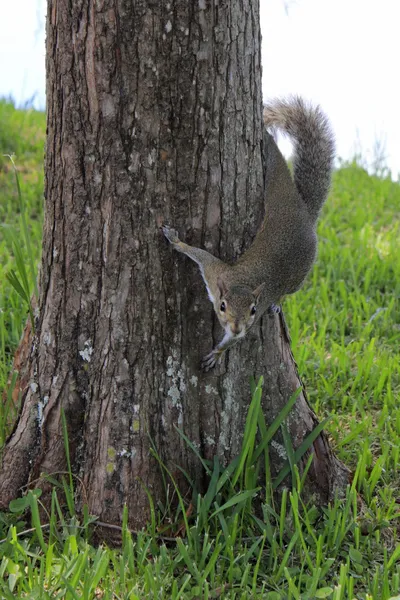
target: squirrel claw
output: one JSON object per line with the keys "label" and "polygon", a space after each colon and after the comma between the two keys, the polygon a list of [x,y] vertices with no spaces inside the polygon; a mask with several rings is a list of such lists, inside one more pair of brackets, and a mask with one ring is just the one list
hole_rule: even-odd
{"label": "squirrel claw", "polygon": [[209,354],[204,357],[203,358],[201,362],[201,369],[206,372],[207,372],[214,368],[216,365],[218,361],[219,356],[213,351],[212,350]]}
{"label": "squirrel claw", "polygon": [[281,307],[278,305],[272,304],[268,307],[267,312],[268,315],[280,314],[281,310]]}
{"label": "squirrel claw", "polygon": [[176,230],[166,225],[165,225],[161,227],[164,235],[171,244],[175,244],[179,242],[180,241]]}

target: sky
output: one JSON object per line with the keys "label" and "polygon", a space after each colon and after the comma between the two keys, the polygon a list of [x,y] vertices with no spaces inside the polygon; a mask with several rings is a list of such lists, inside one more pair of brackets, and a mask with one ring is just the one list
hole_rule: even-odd
{"label": "sky", "polygon": [[[367,164],[371,165],[383,156],[385,164],[392,172],[392,177],[397,178],[400,171],[400,119],[399,46],[400,0],[260,0],[262,37],[263,93],[265,98],[295,93],[321,105],[330,118],[336,135],[338,155],[344,159],[349,159],[360,153]],[[0,27],[0,96],[11,95],[19,105],[33,100],[36,107],[45,107],[45,55],[44,42],[45,0],[2,0]],[[288,153],[288,145],[283,148]]]}

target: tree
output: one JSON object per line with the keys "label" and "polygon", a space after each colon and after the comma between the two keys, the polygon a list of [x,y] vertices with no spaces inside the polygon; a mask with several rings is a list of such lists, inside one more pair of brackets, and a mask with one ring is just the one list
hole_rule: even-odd
{"label": "tree", "polygon": [[[259,11],[258,3],[203,0],[195,3],[172,0],[168,3],[145,0],[109,2],[49,0],[47,26],[47,133],[44,231],[37,324],[25,375],[22,412],[4,450],[0,480],[0,505],[5,508],[22,486],[36,481],[42,474],[64,471],[66,461],[61,422],[63,409],[68,431],[72,469],[79,477],[76,498],[104,521],[119,522],[124,502],[128,503],[131,527],[143,526],[150,511],[144,485],[156,499],[164,494],[158,465],[149,452],[152,443],[183,488],[187,482],[174,465],[181,465],[204,490],[204,476],[195,457],[175,428],[181,428],[204,456],[229,461],[238,453],[250,396],[249,376],[265,376],[263,405],[267,422],[271,422],[300,384],[282,317],[264,317],[257,328],[232,350],[216,372],[201,374],[198,363],[220,333],[195,265],[171,252],[159,229],[166,220],[174,224],[190,244],[200,245],[229,260],[235,258],[250,244],[264,213],[264,186]],[[324,433],[315,440],[307,490],[324,502],[346,481],[347,471],[331,453]],[[302,393],[287,423],[295,448],[316,425],[316,419]],[[279,441],[270,449],[274,473],[281,468],[283,461]]]}

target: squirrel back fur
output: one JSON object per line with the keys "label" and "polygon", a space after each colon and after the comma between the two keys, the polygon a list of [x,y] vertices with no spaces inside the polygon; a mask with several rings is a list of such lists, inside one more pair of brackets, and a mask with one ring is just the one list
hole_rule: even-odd
{"label": "squirrel back fur", "polygon": [[316,226],[318,215],[329,191],[334,154],[334,138],[327,118],[319,107],[311,107],[301,98],[293,97],[288,99],[271,101],[264,108],[264,122],[267,127],[273,127],[290,136],[294,144],[293,177],[281,152],[272,136],[266,130],[264,138],[264,148],[266,156],[265,215],[264,221],[251,246],[226,273],[227,284],[246,283],[252,290],[264,282],[264,290],[260,300],[260,313],[270,306],[279,302],[284,295],[293,293],[300,288],[314,261],[317,247]]}

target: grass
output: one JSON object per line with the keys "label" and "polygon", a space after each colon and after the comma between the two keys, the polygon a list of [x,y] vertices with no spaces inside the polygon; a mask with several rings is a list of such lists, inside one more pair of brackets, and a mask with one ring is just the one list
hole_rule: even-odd
{"label": "grass", "polygon": [[[400,470],[399,463],[400,405],[400,353],[400,263],[398,258],[400,186],[386,177],[371,176],[358,164],[343,164],[335,174],[333,189],[319,224],[319,259],[303,290],[285,301],[285,311],[292,338],[292,347],[311,401],[321,421],[330,416],[325,426],[336,454],[352,468],[354,475],[345,498],[322,510],[302,504],[302,482],[295,465],[289,464],[294,488],[285,491],[280,502],[273,502],[268,484],[264,499],[256,486],[257,459],[263,460],[268,471],[268,447],[261,447],[255,434],[257,427],[268,437],[258,409],[260,387],[254,389],[241,455],[226,470],[218,462],[204,463],[211,480],[205,497],[195,495],[189,508],[181,498],[175,513],[171,514],[170,501],[154,506],[147,532],[128,532],[126,513],[122,525],[122,547],[115,549],[91,544],[95,524],[86,511],[79,519],[74,510],[72,473],[54,487],[51,513],[40,512],[40,489],[11,504],[9,513],[0,514],[0,548],[0,598],[116,599],[271,599],[387,600],[400,594]],[[15,153],[35,264],[40,256],[42,214],[44,114],[17,110],[7,101],[0,101],[0,155]],[[0,226],[0,386],[5,388],[12,357],[28,315],[27,307],[5,275],[17,267],[11,251],[10,237]],[[0,156],[0,218],[24,240],[20,204],[11,162]],[[0,405],[0,441],[4,439],[7,403]],[[20,243],[32,289],[27,243]],[[261,518],[254,517],[254,502],[264,501]],[[171,481],[160,460],[160,471]],[[276,426],[284,426],[283,416]],[[171,520],[166,531],[166,516]]]}
{"label": "grass", "polygon": [[[16,110],[11,102],[0,98],[0,225],[0,307],[0,389],[4,389],[8,378],[14,352],[20,338],[28,313],[27,306],[5,275],[17,267],[11,251],[12,239],[15,232],[21,232],[18,236],[21,257],[27,266],[32,261],[37,265],[41,250],[44,175],[43,170],[43,163],[45,132],[45,114],[34,110]],[[21,205],[22,198],[33,244],[29,254],[25,243],[20,243],[24,238]],[[18,167],[21,192],[19,196],[12,162],[7,155],[13,155]],[[3,421],[0,408],[0,446],[4,436],[1,426]],[[31,274],[29,278],[32,291],[34,284]]]}

